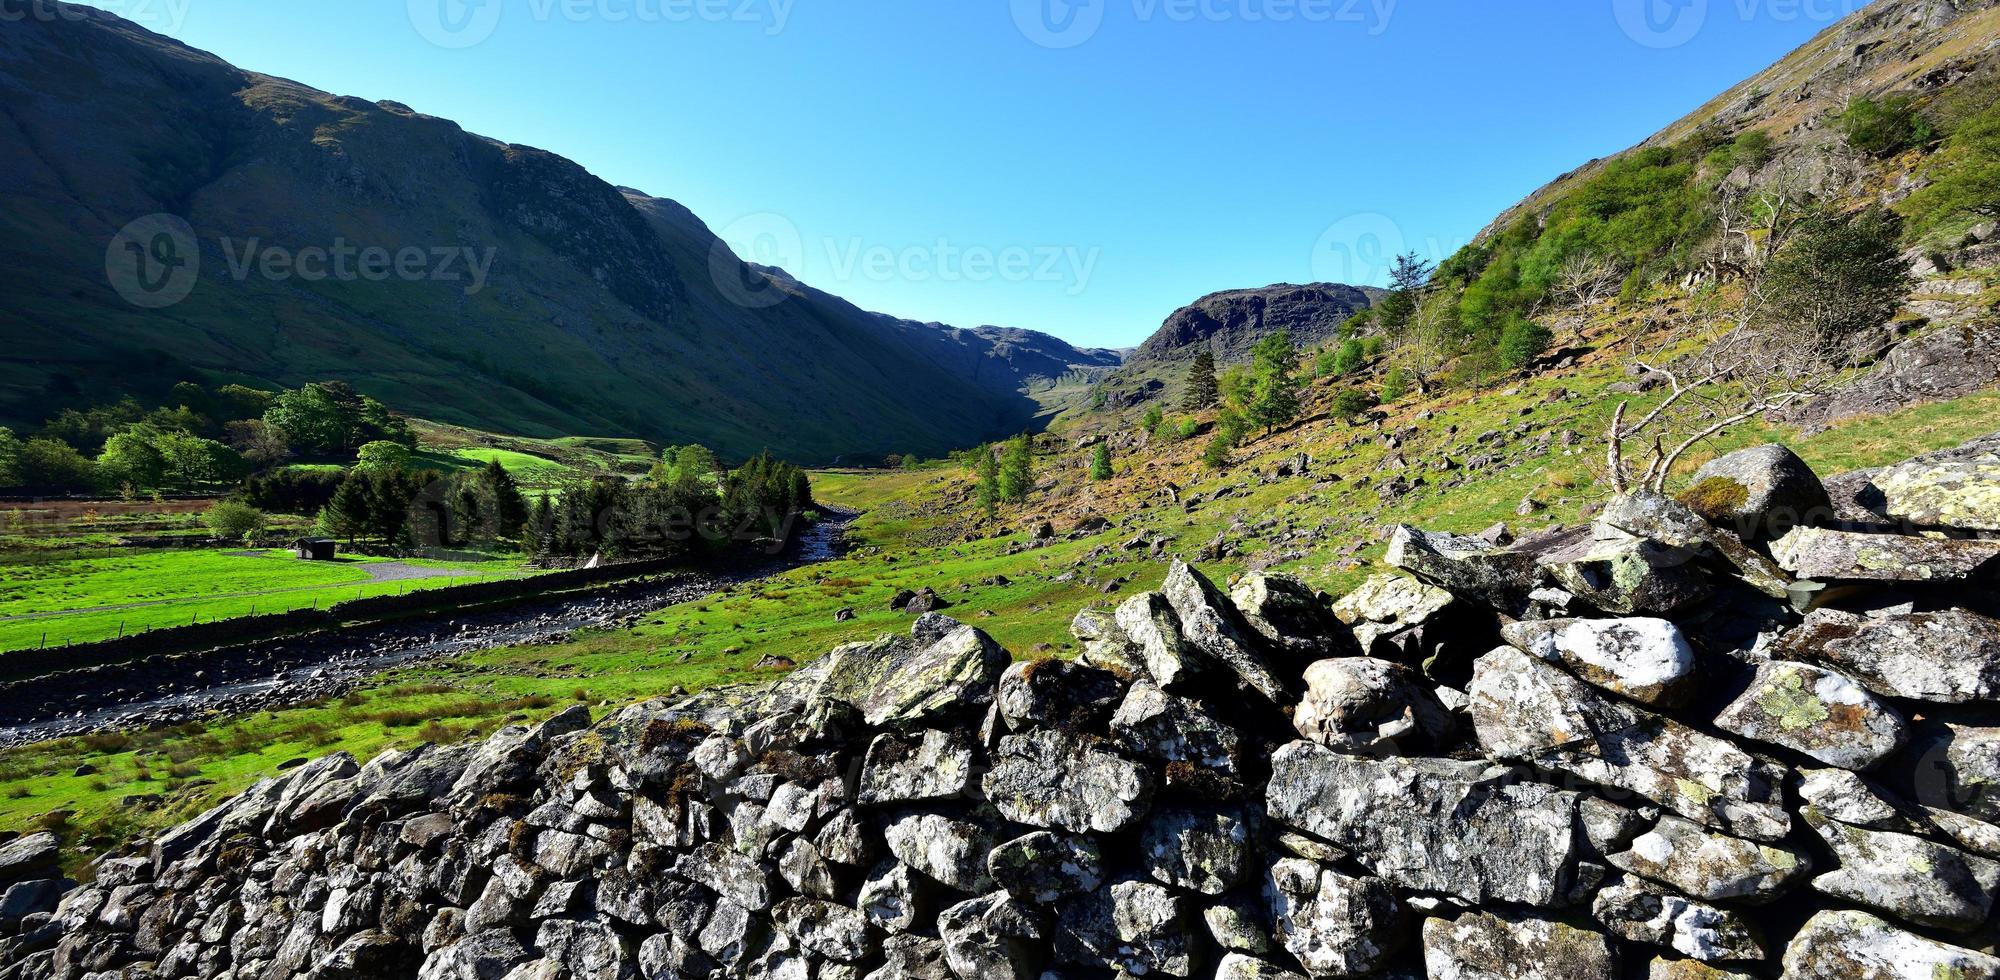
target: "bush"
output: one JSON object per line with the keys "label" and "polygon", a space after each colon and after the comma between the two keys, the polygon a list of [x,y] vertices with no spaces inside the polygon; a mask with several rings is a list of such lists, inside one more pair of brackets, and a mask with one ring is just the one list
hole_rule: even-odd
{"label": "bush", "polygon": [[1384,377],[1380,400],[1384,403],[1393,403],[1406,396],[1409,392],[1410,380],[1407,370],[1401,367],[1394,367]]}
{"label": "bush", "polygon": [[1912,97],[1898,94],[1879,101],[1863,97],[1852,100],[1836,122],[1849,145],[1858,151],[1879,157],[1886,157],[1929,142],[1935,137],[1935,129],[1916,109]]}
{"label": "bush", "polygon": [[1333,408],[1334,414],[1350,420],[1373,407],[1376,401],[1365,392],[1357,389],[1345,389],[1335,396]]}
{"label": "bush", "polygon": [[1798,325],[1810,328],[1822,339],[1837,342],[1883,325],[1900,309],[1909,288],[1909,273],[1898,252],[1899,227],[1895,216],[1876,208],[1853,216],[1819,214],[1807,220],[1796,237],[1772,258],[1765,274],[1765,286],[1771,297],[1761,315],[1768,323],[1780,327]]}
{"label": "bush", "polygon": [[[1332,374],[1339,376],[1347,376],[1360,369],[1370,355],[1365,342],[1355,338],[1350,338],[1343,342],[1334,355]],[[1378,337],[1370,340],[1379,341]]]}
{"label": "bush", "polygon": [[2000,101],[1959,120],[1939,150],[1927,160],[1919,173],[1931,182],[1900,203],[1898,210],[1909,219],[1909,233],[1921,237],[1945,227],[1957,219],[1988,218],[2000,210]]}
{"label": "bush", "polygon": [[1546,350],[1553,343],[1553,335],[1549,329],[1537,322],[1514,316],[1503,330],[1499,345],[1499,356],[1502,364],[1509,369],[1519,370],[1527,365]]}
{"label": "bush", "polygon": [[261,511],[245,503],[234,500],[222,500],[211,506],[202,519],[216,537],[228,540],[244,540],[262,532],[267,525],[266,515]]}

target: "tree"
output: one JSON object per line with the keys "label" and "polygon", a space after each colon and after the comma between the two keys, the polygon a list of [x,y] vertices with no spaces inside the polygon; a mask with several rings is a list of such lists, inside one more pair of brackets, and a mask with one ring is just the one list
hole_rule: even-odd
{"label": "tree", "polygon": [[1335,396],[1333,406],[1334,414],[1344,419],[1352,420],[1374,406],[1374,399],[1361,389],[1343,389]]}
{"label": "tree", "polygon": [[1222,372],[1219,378],[1219,384],[1222,404],[1226,409],[1238,412],[1247,411],[1254,396],[1254,377],[1244,365],[1234,365]]}
{"label": "tree", "polygon": [[399,443],[385,440],[377,440],[361,446],[357,452],[358,467],[367,470],[380,470],[399,469],[407,466],[413,457],[409,448]]}
{"label": "tree", "polygon": [[1545,351],[1554,340],[1550,329],[1535,321],[1515,316],[1510,319],[1501,336],[1498,351],[1502,364],[1509,369],[1518,370],[1526,366]]}
{"label": "tree", "polygon": [[369,527],[371,513],[367,481],[355,473],[350,473],[335,492],[331,500],[321,512],[319,523],[321,531],[331,536],[344,538],[351,543],[363,535]]}
{"label": "tree", "polygon": [[1210,469],[1219,470],[1226,469],[1232,460],[1232,453],[1242,438],[1245,422],[1241,417],[1232,412],[1225,411],[1218,420],[1215,432],[1205,448],[1203,456],[1204,462]]}
{"label": "tree", "polygon": [[225,424],[228,444],[253,464],[262,467],[277,464],[290,456],[290,450],[282,430],[260,419],[253,418],[231,421]]}
{"label": "tree", "polygon": [[1000,484],[1000,464],[993,447],[989,445],[981,448],[978,452],[976,461],[977,469],[977,495],[982,511],[989,517],[994,515],[1001,497]]}
{"label": "tree", "polygon": [[222,443],[183,432],[176,431],[161,433],[156,444],[165,463],[165,480],[167,484],[187,492],[193,492],[213,484],[240,479],[246,469],[241,457]]}
{"label": "tree", "polygon": [[1910,276],[1897,247],[1899,229],[1895,215],[1877,208],[1849,217],[1819,211],[1804,220],[1794,238],[1773,255],[1758,285],[1757,319],[1768,327],[1801,323],[1825,341],[1842,343],[1888,322],[1900,308],[1910,288]]}
{"label": "tree", "polygon": [[1912,96],[1897,93],[1879,101],[1865,97],[1853,99],[1838,119],[1837,124],[1850,146],[1859,151],[1878,157],[1887,157],[1929,142],[1935,137],[1935,129],[1916,109]]}
{"label": "tree", "polygon": [[1381,392],[1381,401],[1385,403],[1393,403],[1406,396],[1410,387],[1408,370],[1398,366],[1390,369],[1384,377]]}
{"label": "tree", "polygon": [[14,467],[19,486],[58,491],[88,491],[98,487],[98,477],[94,465],[69,444],[55,439],[37,438],[22,442],[14,452]]}
{"label": "tree", "polygon": [[1089,470],[1090,478],[1095,481],[1103,481],[1111,479],[1113,475],[1112,458],[1108,444],[1099,443],[1094,451]]}
{"label": "tree", "polygon": [[1335,353],[1332,368],[1333,376],[1350,376],[1361,367],[1366,358],[1366,348],[1363,341],[1357,337],[1351,337],[1343,341]]}
{"label": "tree", "polygon": [[1151,433],[1160,426],[1164,419],[1164,413],[1158,405],[1151,405],[1143,414],[1140,425],[1141,431]]}
{"label": "tree", "polygon": [[1011,503],[1024,503],[1034,488],[1032,440],[1025,432],[1008,441],[1000,466],[999,480],[1001,500]]}
{"label": "tree", "polygon": [[203,516],[204,523],[217,538],[228,540],[247,540],[263,532],[267,524],[266,514],[254,507],[237,500],[222,500],[211,506]]}
{"label": "tree", "polygon": [[1297,376],[1299,353],[1288,330],[1281,330],[1262,339],[1253,348],[1253,381],[1249,415],[1252,420],[1264,427],[1267,435],[1279,427],[1287,425],[1296,419],[1300,410],[1300,382]]}
{"label": "tree", "polygon": [[18,485],[20,481],[16,463],[21,443],[10,428],[0,426],[0,487],[10,487]]}
{"label": "tree", "polygon": [[511,539],[519,536],[528,518],[527,503],[517,483],[504,466],[497,459],[489,462],[482,474],[483,483],[494,502],[493,509],[495,529],[499,537]]}
{"label": "tree", "polygon": [[[1395,355],[1398,366],[1405,370],[1405,382],[1413,385],[1420,392],[1427,392],[1432,381],[1448,363],[1454,350],[1454,332],[1456,325],[1450,298],[1434,294],[1417,307],[1399,340]],[[1385,400],[1394,400],[1385,393]]]}
{"label": "tree", "polygon": [[114,487],[127,487],[141,491],[151,491],[163,486],[166,478],[167,461],[159,445],[161,434],[150,425],[141,423],[132,425],[107,439],[97,461],[97,467],[107,485]]}
{"label": "tree", "polygon": [[914,471],[920,469],[923,464],[922,458],[915,454],[905,454],[901,461],[901,468],[907,471]]}
{"label": "tree", "polygon": [[331,452],[345,447],[352,421],[343,405],[324,385],[312,384],[300,389],[283,392],[275,396],[262,419],[283,433],[289,445],[313,452]]}
{"label": "tree", "polygon": [[1416,310],[1419,293],[1428,282],[1435,267],[1414,251],[1397,256],[1391,271],[1389,293],[1381,302],[1377,311],[1377,320],[1392,334],[1401,330]]}
{"label": "tree", "polygon": [[1216,405],[1220,392],[1213,353],[1205,348],[1197,352],[1188,372],[1183,407],[1187,411],[1199,411]]}
{"label": "tree", "polygon": [[1587,248],[1576,251],[1565,258],[1557,274],[1554,286],[1557,297],[1578,308],[1588,310],[1603,300],[1615,295],[1625,276],[1624,270],[1618,261]]}

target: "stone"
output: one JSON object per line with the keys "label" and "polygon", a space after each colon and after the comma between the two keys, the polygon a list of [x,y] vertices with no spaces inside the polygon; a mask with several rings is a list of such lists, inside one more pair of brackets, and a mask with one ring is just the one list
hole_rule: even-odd
{"label": "stone", "polygon": [[1785,747],[1832,766],[1859,771],[1870,769],[1897,751],[1907,738],[1907,727],[1901,714],[1851,678],[1831,669],[1788,661],[1768,661],[1759,665],[1748,689],[1720,713],[1714,723],[1716,727],[1747,739]]}
{"label": "stone", "polygon": [[1503,638],[1516,648],[1548,662],[1558,663],[1581,680],[1651,707],[1673,707],[1683,700],[1696,672],[1695,653],[1678,627],[1666,620],[1654,618],[1627,618],[1606,620],[1566,619],[1515,622],[1502,627]]}
{"label": "stone", "polygon": [[986,857],[995,844],[990,832],[974,823],[929,813],[914,813],[894,819],[883,830],[888,849],[898,860],[932,879],[961,892],[982,894],[992,891],[992,883],[985,870]]}
{"label": "stone", "polygon": [[1157,809],[1146,819],[1140,838],[1141,862],[1154,880],[1178,888],[1210,896],[1222,895],[1237,886],[1246,877],[1249,852],[1249,829],[1241,813],[1224,810],[1196,810],[1178,807]]}
{"label": "stone", "polygon": [[1293,725],[1302,736],[1332,748],[1360,752],[1396,748],[1448,745],[1453,726],[1449,713],[1409,668],[1386,660],[1360,657],[1321,660],[1305,668],[1305,693],[1293,714]]}
{"label": "stone", "polygon": [[1277,861],[1270,870],[1266,892],[1279,943],[1315,978],[1347,978],[1373,976],[1402,946],[1406,937],[1403,908],[1392,889],[1379,879],[1350,877],[1305,860],[1292,858]]}
{"label": "stone", "polygon": [[2000,958],[1943,943],[1899,929],[1869,913],[1846,910],[1824,910],[1813,915],[1793,938],[1782,959],[1786,977],[1821,977],[1833,980],[1900,980],[1906,978],[1965,980],[1993,980],[2000,977]]}
{"label": "stone", "polygon": [[1381,878],[1398,887],[1456,895],[1471,902],[1503,901],[1548,908],[1564,904],[1573,882],[1580,850],[1576,836],[1577,796],[1545,785],[1518,781],[1508,770],[1441,759],[1368,758],[1344,755],[1310,742],[1293,742],[1279,749],[1273,757],[1266,805],[1272,820],[1335,844]]}
{"label": "stone", "polygon": [[988,801],[1007,819],[1030,826],[1076,832],[1116,833],[1136,824],[1149,806],[1154,789],[1151,773],[1143,766],[1120,757],[1095,740],[1049,729],[1003,738],[982,784]]}
{"label": "stone", "polygon": [[552,962],[548,980],[569,977],[578,980],[628,980],[636,975],[636,960],[628,955],[624,941],[613,928],[601,921],[553,919],[541,923],[536,934],[535,946]]}
{"label": "stone", "polygon": [[1184,639],[1233,676],[1239,684],[1277,705],[1289,705],[1293,699],[1284,682],[1270,665],[1262,636],[1245,623],[1236,607],[1208,579],[1182,559],[1173,562],[1161,591],[1180,621]]}
{"label": "stone", "polygon": [[1334,613],[1328,598],[1294,578],[1273,573],[1254,572],[1244,576],[1230,591],[1230,600],[1253,630],[1262,637],[1269,647],[1283,652],[1291,663],[1303,663],[1357,652],[1352,633]]}
{"label": "stone", "polygon": [[856,798],[861,805],[872,806],[950,799],[963,796],[973,783],[973,750],[969,740],[962,734],[934,730],[907,736],[885,734],[877,737],[870,745],[865,757]]}
{"label": "stone", "polygon": [[987,870],[994,882],[1015,899],[1036,904],[1047,905],[1067,896],[1095,891],[1104,884],[1104,863],[1098,844],[1089,838],[1038,831],[999,845],[988,855]]}
{"label": "stone", "polygon": [[1828,493],[1813,470],[1791,450],[1776,443],[1726,453],[1700,467],[1678,499],[1710,522],[1731,530],[1745,540],[1779,537],[1796,526],[1828,520],[1832,509]]}
{"label": "stone", "polygon": [[1823,663],[1849,673],[1877,694],[1951,704],[2000,699],[2000,622],[1964,609],[1871,617],[1823,607],[1808,614],[1802,624],[1781,636],[1775,652],[1788,658]]}
{"label": "stone", "polygon": [[1531,555],[1496,547],[1481,539],[1426,531],[1399,524],[1391,534],[1385,562],[1451,592],[1456,596],[1475,599],[1505,613],[1525,608],[1529,594],[1544,583],[1545,575]]}
{"label": "stone", "polygon": [[839,896],[831,870],[814,844],[802,837],[788,842],[777,864],[778,874],[794,891],[802,895],[831,901]]}
{"label": "stone", "polygon": [[1470,711],[1480,746],[1490,758],[1517,761],[1633,792],[1704,824],[1763,840],[1777,840],[1787,833],[1791,824],[1782,800],[1783,768],[1757,759],[1730,742],[1701,733],[1672,719],[1608,698],[1554,666],[1510,647],[1498,649],[1477,660],[1472,683]]}
{"label": "stone", "polygon": [[771,893],[768,873],[757,861],[731,850],[720,844],[710,843],[680,856],[675,865],[675,872],[687,880],[699,884],[748,909],[762,910],[770,907]]}
{"label": "stone", "polygon": [[1771,544],[1772,555],[1783,568],[1799,577],[1821,581],[1953,582],[1990,575],[2000,564],[2000,541],[1964,540],[1853,532],[1820,528],[1797,528]]}
{"label": "stone", "polygon": [[54,877],[59,868],[59,838],[48,830],[22,835],[0,846],[0,882],[11,882]]}
{"label": "stone", "polygon": [[1480,911],[1460,915],[1454,920],[1433,917],[1424,921],[1421,933],[1429,980],[1603,980],[1617,975],[1617,958],[1605,935],[1540,916]]}
{"label": "stone", "polygon": [[1991,448],[1979,451],[1939,455],[1946,458],[1913,460],[1887,469],[1875,475],[1871,481],[1882,495],[1884,511],[1890,516],[1920,526],[1982,531],[2000,531],[2000,451]]}
{"label": "stone", "polygon": [[1782,599],[1788,595],[1790,579],[1771,561],[1747,546],[1733,533],[1714,526],[1686,506],[1662,495],[1647,490],[1612,498],[1597,517],[1599,525],[1685,551],[1706,553],[1730,565],[1743,582],[1771,597]]}
{"label": "stone", "polygon": [[1081,732],[1100,732],[1124,696],[1126,686],[1111,672],[1065,661],[1052,659],[1014,663],[1001,678],[997,701],[1000,713],[1010,730],[1021,731],[1031,727],[1048,727]]}
{"label": "stone", "polygon": [[1940,722],[1927,722],[1914,729],[1910,754],[1916,756],[1909,771],[1916,801],[1925,805],[1991,822],[2000,822],[2000,727],[1981,727]]}
{"label": "stone", "polygon": [[[872,728],[909,729],[924,727],[932,722],[981,710],[991,703],[999,677],[1011,663],[1011,656],[986,634],[970,626],[958,626],[930,643],[921,633],[909,639],[887,636],[868,643],[844,645],[790,676],[786,684],[805,703],[809,716],[829,718],[851,713]],[[918,628],[931,621],[918,620]]]}
{"label": "stone", "polygon": [[1645,881],[1621,876],[1602,885],[1593,901],[1592,915],[1607,931],[1626,940],[1667,948],[1693,959],[1703,961],[1760,961],[1768,955],[1760,933],[1748,919],[1736,912],[1695,901]]}
{"label": "stone", "polygon": [[1631,841],[1627,850],[1606,855],[1611,866],[1671,886],[1687,896],[1704,901],[1730,901],[1745,904],[1767,904],[1798,884],[1811,869],[1810,859],[1802,853],[1780,846],[1754,842],[1711,832],[1691,820],[1668,815]]}
{"label": "stone", "polygon": [[1149,683],[1134,683],[1113,717],[1110,728],[1113,741],[1128,754],[1165,763],[1165,786],[1170,789],[1191,789],[1212,782],[1231,782],[1242,774],[1242,737],[1234,727],[1212,716],[1197,703],[1166,692]]}
{"label": "stone", "polygon": [[813,955],[844,963],[856,962],[870,955],[874,948],[865,917],[856,910],[829,902],[806,898],[791,898],[778,903],[772,910],[772,920],[779,930],[799,943],[800,947]]}
{"label": "stone", "polygon": [[1848,826],[1807,810],[1804,817],[1839,860],[1839,867],[1816,877],[1811,884],[1816,890],[1878,911],[1918,926],[1965,932],[1983,924],[1992,910],[1995,888],[2000,886],[2000,863],[1913,835]]}
{"label": "stone", "polygon": [[1659,957],[1651,961],[1647,969],[1646,980],[1758,980],[1756,975],[1719,968],[1691,959],[1674,959]]}
{"label": "stone", "polygon": [[1226,953],[1218,962],[1214,980],[1306,980],[1303,975],[1289,971],[1263,960],[1238,952]]}
{"label": "stone", "polygon": [[938,940],[911,935],[894,935],[883,942],[884,965],[868,976],[867,980],[957,980],[948,965],[946,947]]}
{"label": "stone", "polygon": [[1262,956],[1273,952],[1275,947],[1259,911],[1243,898],[1225,898],[1202,909],[1203,920],[1216,944],[1222,949]]}
{"label": "stone", "polygon": [[909,866],[896,861],[889,861],[873,870],[860,889],[857,899],[858,908],[874,927],[892,935],[908,933],[923,916],[928,906],[928,889],[924,880]]}
{"label": "stone", "polygon": [[1354,591],[1336,601],[1332,609],[1336,618],[1351,628],[1358,647],[1362,655],[1381,656],[1387,653],[1385,644],[1378,642],[1401,631],[1432,621],[1455,603],[1456,599],[1450,592],[1403,574],[1386,573],[1372,576]]}
{"label": "stone", "polygon": [[1039,976],[1046,957],[1044,939],[1045,927],[1037,910],[1014,900],[1003,892],[963,902],[940,913],[937,930],[944,945],[946,961],[959,980],[1033,980]]}
{"label": "stone", "polygon": [[1199,651],[1185,640],[1179,620],[1165,596],[1159,593],[1144,593],[1132,597],[1117,607],[1115,617],[1117,626],[1130,640],[1147,677],[1164,689],[1184,688],[1203,672],[1204,663]]}
{"label": "stone", "polygon": [[528,961],[530,956],[510,930],[494,929],[471,934],[428,955],[418,974],[418,980],[494,980],[505,975],[514,967]]}
{"label": "stone", "polygon": [[1713,594],[1713,587],[1696,562],[1693,551],[1612,530],[1595,537],[1583,537],[1539,553],[1537,561],[1563,590],[1598,610],[1615,615],[1672,614],[1703,602]]}

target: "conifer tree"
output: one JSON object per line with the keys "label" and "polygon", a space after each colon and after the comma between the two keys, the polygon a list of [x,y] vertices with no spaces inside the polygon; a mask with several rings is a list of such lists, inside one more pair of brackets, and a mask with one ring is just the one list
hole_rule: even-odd
{"label": "conifer tree", "polygon": [[1113,476],[1112,460],[1108,444],[1100,443],[1096,448],[1093,455],[1089,471],[1091,479],[1097,481],[1110,480]]}
{"label": "conifer tree", "polygon": [[1211,351],[1204,349],[1197,354],[1188,372],[1183,408],[1188,411],[1197,411],[1213,406],[1219,398],[1219,384],[1217,380],[1215,359]]}
{"label": "conifer tree", "polygon": [[1010,503],[1024,503],[1034,487],[1032,444],[1030,436],[1023,434],[1008,441],[1000,469],[1000,498]]}

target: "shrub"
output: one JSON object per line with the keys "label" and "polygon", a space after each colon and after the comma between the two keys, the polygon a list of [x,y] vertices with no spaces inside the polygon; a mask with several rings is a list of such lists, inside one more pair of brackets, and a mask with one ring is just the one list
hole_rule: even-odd
{"label": "shrub", "polygon": [[1093,453],[1089,469],[1090,478],[1095,481],[1104,481],[1113,478],[1113,471],[1110,451],[1108,445],[1100,442]]}
{"label": "shrub", "polygon": [[222,500],[212,505],[203,517],[204,522],[216,537],[228,540],[245,540],[262,532],[267,525],[266,515],[254,507],[236,500]]}
{"label": "shrub", "polygon": [[1391,369],[1384,377],[1380,400],[1384,403],[1393,403],[1408,395],[1410,380],[1407,370],[1399,366]]}
{"label": "shrub", "polygon": [[1909,289],[1909,275],[1898,249],[1899,228],[1895,216],[1876,208],[1850,217],[1824,213],[1809,218],[1796,236],[1771,259],[1763,284],[1769,297],[1761,316],[1774,326],[1800,325],[1810,328],[1823,340],[1838,341],[1885,324],[1898,311]]}
{"label": "shrub", "polygon": [[1356,338],[1350,338],[1343,342],[1335,353],[1332,366],[1334,376],[1347,376],[1358,370],[1370,355],[1366,343]]}
{"label": "shrub", "polygon": [[1852,100],[1836,122],[1849,145],[1858,151],[1879,157],[1886,157],[1929,142],[1935,137],[1935,129],[1915,108],[1914,101],[1909,95],[1890,95],[1879,101],[1863,97]]}
{"label": "shrub", "polygon": [[1375,401],[1365,392],[1358,389],[1345,389],[1335,396],[1333,408],[1334,414],[1350,420],[1371,408]]}
{"label": "shrub", "polygon": [[1925,162],[1920,174],[1931,182],[1906,198],[1897,209],[1909,219],[1909,233],[1921,237],[1968,216],[1989,217],[2000,209],[2000,101],[1960,120],[1938,151]]}
{"label": "shrub", "polygon": [[1498,352],[1502,364],[1507,368],[1517,370],[1526,366],[1547,349],[1553,341],[1553,336],[1548,328],[1534,321],[1515,316],[1509,322],[1501,335]]}

